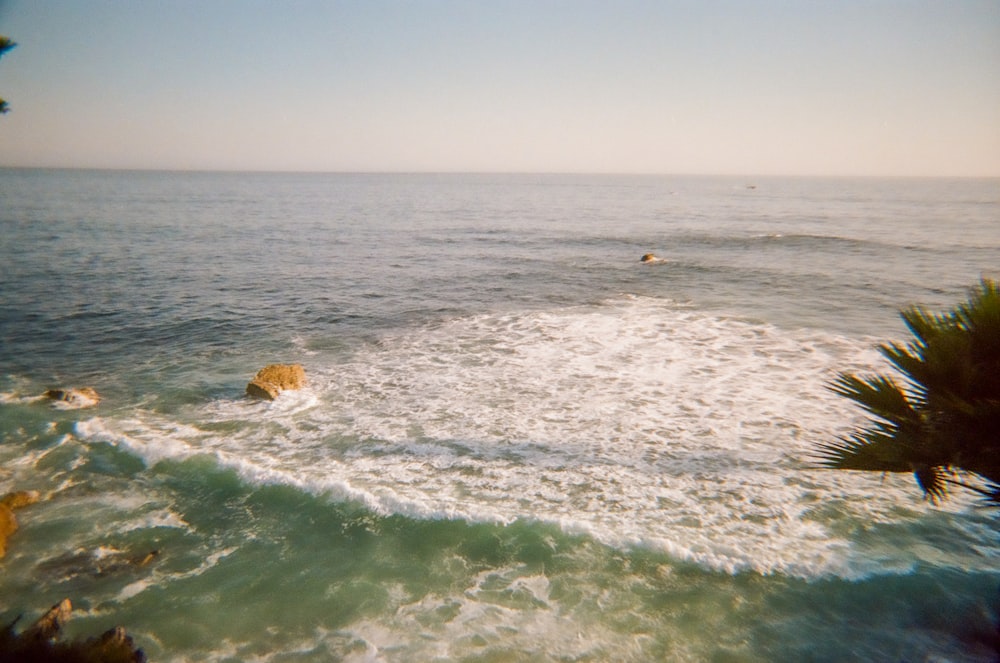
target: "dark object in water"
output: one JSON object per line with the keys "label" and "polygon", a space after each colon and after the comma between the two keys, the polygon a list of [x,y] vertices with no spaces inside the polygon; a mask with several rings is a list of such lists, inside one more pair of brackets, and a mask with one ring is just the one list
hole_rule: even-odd
{"label": "dark object in water", "polygon": [[62,404],[67,407],[76,408],[94,407],[100,402],[101,398],[95,389],[91,387],[79,387],[81,388],[51,389],[45,392],[44,396],[53,402]]}
{"label": "dark object in water", "polygon": [[134,554],[118,551],[108,552],[94,551],[79,551],[65,554],[43,561],[36,566],[36,573],[67,580],[78,577],[100,578],[137,571],[151,564],[160,554],[160,550],[152,550],[146,553]]}
{"label": "dark object in water", "polygon": [[49,610],[31,626],[19,634],[13,629],[18,620],[0,630],[0,663],[143,663],[147,660],[142,650],[135,647],[132,639],[121,626],[109,630],[96,638],[78,639],[68,643],[58,641],[65,623],[71,616],[72,606],[69,599],[64,599]]}

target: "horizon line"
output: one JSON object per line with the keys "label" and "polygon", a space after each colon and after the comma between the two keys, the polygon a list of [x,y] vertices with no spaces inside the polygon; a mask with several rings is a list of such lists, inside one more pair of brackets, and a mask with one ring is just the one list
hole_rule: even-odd
{"label": "horizon line", "polygon": [[748,173],[726,172],[666,172],[632,171],[482,170],[345,170],[334,170],[206,168],[86,166],[13,165],[0,164],[0,170],[28,170],[113,172],[215,174],[331,175],[454,176],[480,175],[485,176],[566,176],[589,177],[706,177],[754,179],[923,179],[1000,179],[1000,174],[986,175],[957,175],[832,173],[828,174],[804,173]]}

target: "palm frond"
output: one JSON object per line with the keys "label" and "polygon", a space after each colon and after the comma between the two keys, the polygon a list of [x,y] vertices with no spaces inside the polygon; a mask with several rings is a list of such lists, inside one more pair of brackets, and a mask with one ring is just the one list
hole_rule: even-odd
{"label": "palm frond", "polygon": [[0,35],[0,57],[6,52],[18,45],[9,38],[5,36]]}
{"label": "palm frond", "polygon": [[835,393],[853,400],[870,413],[884,420],[896,423],[912,419],[917,415],[903,390],[892,378],[880,375],[864,378],[860,378],[852,374],[841,374],[829,387]]}
{"label": "palm frond", "polygon": [[[857,403],[873,417],[866,426],[835,442],[820,444],[815,455],[819,465],[826,468],[891,472],[912,471],[926,498],[935,503],[946,498],[949,485],[959,485],[981,494],[989,504],[1000,507],[1000,284],[984,278],[970,293],[967,301],[944,313],[935,315],[916,305],[900,312],[913,337],[908,344],[895,342],[879,345],[880,352],[899,372],[900,382],[884,375],[864,377],[843,373],[828,386],[832,391]],[[977,478],[971,484],[957,479],[956,470]],[[986,489],[973,485],[985,481]]]}
{"label": "palm frond", "polygon": [[918,484],[923,491],[925,498],[930,500],[932,504],[936,504],[946,498],[948,492],[946,474],[945,468],[938,466],[923,466],[914,469],[914,475]]}
{"label": "palm frond", "polygon": [[986,489],[985,489],[988,494],[984,497],[984,502],[989,506],[1000,508],[1000,484],[996,483],[989,483]]}
{"label": "palm frond", "polygon": [[912,382],[919,382],[919,377],[922,371],[923,354],[926,349],[915,347],[911,344],[907,345],[893,342],[884,344],[878,346],[878,350],[904,375]]}
{"label": "palm frond", "polygon": [[964,330],[986,332],[990,330],[994,332],[1000,331],[1000,283],[984,278],[973,292],[969,300],[958,305],[954,312],[954,317]]}
{"label": "palm frond", "polygon": [[834,442],[820,444],[815,457],[818,466],[832,469],[863,470],[889,472],[907,472],[913,470],[906,457],[905,450],[896,443],[896,438],[887,431],[874,427],[864,431],[854,433],[848,437],[841,438]]}
{"label": "palm frond", "polygon": [[919,306],[911,306],[901,311],[900,315],[906,325],[914,336],[914,340],[910,342],[910,346],[918,356],[922,356],[926,349],[934,340],[943,328],[947,327],[947,320],[945,316],[934,314]]}

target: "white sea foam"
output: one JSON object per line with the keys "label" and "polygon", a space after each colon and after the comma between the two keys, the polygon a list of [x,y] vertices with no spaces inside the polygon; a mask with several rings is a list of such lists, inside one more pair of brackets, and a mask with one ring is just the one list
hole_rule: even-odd
{"label": "white sea foam", "polygon": [[139,595],[147,589],[161,587],[172,582],[198,577],[217,565],[235,551],[236,547],[228,547],[210,553],[195,567],[181,571],[166,572],[154,567],[150,575],[130,583],[121,589],[115,599],[122,602],[126,601]]}
{"label": "white sea foam", "polygon": [[[605,660],[612,654],[615,660],[643,660],[643,643],[632,635],[617,633],[598,622],[589,623],[586,629],[581,628],[578,615],[561,609],[560,600],[552,600],[550,580],[544,575],[524,575],[525,569],[514,567],[488,570],[473,576],[468,586],[450,596],[426,595],[413,602],[406,601],[407,592],[401,589],[397,607],[390,619],[370,620],[365,619],[351,625],[349,635],[366,646],[347,661],[377,661],[396,660],[401,653],[406,660],[459,660],[498,647],[509,657],[526,656],[539,651],[541,642],[550,660]],[[581,591],[600,593],[600,588],[588,586]]]}
{"label": "white sea foam", "polygon": [[17,392],[0,392],[0,404],[9,405],[20,405],[36,403],[45,403],[54,409],[61,410],[74,410],[90,408],[98,404],[99,400],[76,390],[70,390],[65,399],[52,399],[47,394],[35,395],[24,395]]}
{"label": "white sea foam", "polygon": [[126,532],[137,530],[142,530],[160,528],[181,529],[185,530],[190,529],[190,524],[180,515],[168,508],[162,508],[143,513],[122,527],[121,531]]}
{"label": "white sea foam", "polygon": [[10,405],[11,404],[26,404],[38,402],[47,401],[47,397],[43,395],[39,395],[25,396],[16,392],[0,392],[0,404]]}
{"label": "white sea foam", "polygon": [[[723,571],[779,572],[805,577],[832,574],[853,577],[872,572],[902,569],[920,561],[971,566],[996,563],[970,554],[930,559],[915,548],[874,556],[860,553],[847,532],[899,519],[899,510],[916,506],[920,495],[908,477],[889,478],[809,469],[810,457],[819,442],[828,441],[860,421],[858,412],[826,387],[837,371],[879,368],[881,360],[869,342],[812,330],[791,331],[748,321],[705,314],[658,299],[625,297],[598,306],[465,318],[388,337],[355,352],[349,361],[309,366],[311,390],[265,407],[244,400],[213,403],[186,414],[183,423],[144,413],[126,421],[95,417],[76,426],[79,436],[123,446],[149,463],[208,453],[252,483],[292,485],[311,492],[363,503],[377,513],[507,523],[518,519],[545,520],[616,546],[647,546]],[[965,509],[962,500],[950,500],[944,514]]]}

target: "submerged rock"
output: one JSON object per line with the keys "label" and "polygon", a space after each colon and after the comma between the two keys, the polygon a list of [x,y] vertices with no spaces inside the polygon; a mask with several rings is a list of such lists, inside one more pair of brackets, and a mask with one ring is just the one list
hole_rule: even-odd
{"label": "submerged rock", "polygon": [[79,388],[51,389],[45,392],[44,396],[51,401],[64,407],[76,409],[96,406],[100,402],[101,398],[97,391],[91,387],[83,387]]}
{"label": "submerged rock", "polygon": [[302,389],[306,383],[304,368],[298,364],[273,364],[262,368],[248,384],[246,388],[246,394],[251,397],[274,400],[282,391]]}
{"label": "submerged rock", "polygon": [[16,491],[5,495],[0,500],[0,558],[5,557],[8,537],[18,530],[18,522],[13,510],[36,502],[41,498],[36,491]]}
{"label": "submerged rock", "polygon": [[67,553],[41,562],[35,568],[36,573],[47,576],[59,578],[63,581],[79,577],[87,577],[98,578],[133,572],[148,566],[160,556],[160,550],[154,550],[137,554],[131,554],[124,551],[99,549],[92,551],[79,551]]}

